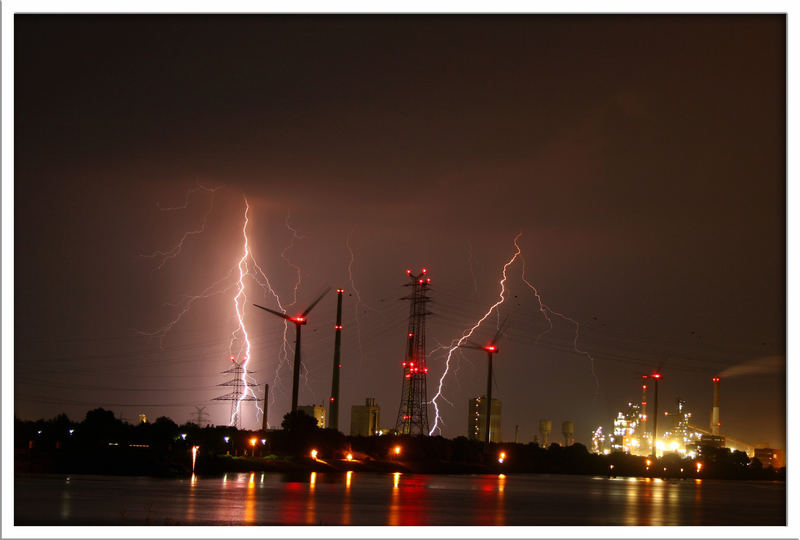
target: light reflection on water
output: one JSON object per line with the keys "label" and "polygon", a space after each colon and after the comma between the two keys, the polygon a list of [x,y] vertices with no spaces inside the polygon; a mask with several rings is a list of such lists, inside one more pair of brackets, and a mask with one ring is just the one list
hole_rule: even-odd
{"label": "light reflection on water", "polygon": [[435,475],[359,473],[341,473],[228,473],[222,476],[167,479],[72,475],[16,475],[15,480],[15,520],[22,524],[48,523],[113,524],[358,525],[701,525],[716,524],[785,525],[785,483],[618,478],[550,475]]}

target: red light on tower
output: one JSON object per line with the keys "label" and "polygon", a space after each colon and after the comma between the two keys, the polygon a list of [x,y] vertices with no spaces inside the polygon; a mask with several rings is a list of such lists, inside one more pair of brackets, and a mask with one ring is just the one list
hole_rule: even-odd
{"label": "red light on tower", "polygon": [[338,289],[335,291],[339,294],[341,294],[345,291],[342,289]]}
{"label": "red light on tower", "polygon": [[427,278],[427,283],[430,283],[431,281],[431,279],[429,278]]}
{"label": "red light on tower", "polygon": [[714,377],[712,380],[712,382],[719,382],[720,380],[720,378],[718,377]]}
{"label": "red light on tower", "polygon": [[408,336],[410,338],[414,337],[413,336],[413,333],[409,333]]}
{"label": "red light on tower", "polygon": [[412,271],[409,269],[406,270],[407,275],[411,275]]}
{"label": "red light on tower", "polygon": [[425,281],[424,280],[420,278],[418,281],[419,284],[421,284]]}
{"label": "red light on tower", "polygon": [[305,321],[305,318],[303,317],[295,317],[293,320],[296,322],[301,323]]}
{"label": "red light on tower", "polygon": [[653,374],[650,376],[655,379],[660,379],[662,377],[661,374],[657,373]]}
{"label": "red light on tower", "polygon": [[427,273],[427,269],[425,268],[422,269],[422,274],[426,274]]}
{"label": "red light on tower", "polygon": [[491,352],[495,352],[497,350],[496,346],[492,345],[488,345],[490,346],[485,347],[486,350]]}

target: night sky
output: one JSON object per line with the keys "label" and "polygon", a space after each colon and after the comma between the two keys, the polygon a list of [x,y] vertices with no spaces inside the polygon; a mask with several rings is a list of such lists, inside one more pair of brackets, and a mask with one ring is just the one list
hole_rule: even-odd
{"label": "night sky", "polygon": [[[575,421],[577,442],[589,443],[591,431],[641,396],[640,375],[661,369],[660,409],[684,398],[699,427],[709,426],[713,376],[722,374],[721,432],[751,443],[785,447],[786,35],[785,16],[55,16],[15,15],[15,254],[15,414],[27,420],[64,413],[79,421],[90,408],[105,407],[133,423],[139,413],[185,422],[203,405],[212,423],[227,424],[231,405],[210,399],[223,394],[236,315],[233,306],[247,199],[249,246],[284,305],[292,303],[297,266],[301,276],[294,315],[328,286],[345,288],[340,429],[349,433],[350,407],[374,396],[381,408],[381,425],[393,428],[399,407],[408,313],[406,269],[428,268],[432,283],[427,350],[451,344],[499,299],[502,266],[515,254],[515,235],[526,261],[525,274],[548,307],[581,323],[577,346],[595,359],[574,351],[575,325],[556,315],[549,333],[535,296],[521,279],[522,258],[508,268],[506,300],[499,313],[509,321],[496,358],[494,396],[503,401],[502,438],[531,441],[541,418],[552,418],[557,441],[562,420]],[[259,386],[269,382],[274,399],[267,419],[276,428],[291,405],[291,363],[280,363],[283,324],[251,303],[277,308],[276,301],[247,276],[245,322],[252,341],[251,368]],[[333,350],[335,293],[316,306],[304,331],[300,404],[328,404]],[[467,400],[486,391],[485,355],[466,350],[454,353],[440,404],[444,437],[467,434]],[[429,353],[428,397],[435,395],[447,350]],[[147,336],[176,318],[185,302],[217,282],[165,335]],[[172,249],[186,232],[202,229],[186,238],[180,253],[164,262],[145,255]],[[473,334],[476,341],[490,340],[499,322],[494,314]],[[244,427],[260,427],[251,403],[245,408]],[[727,376],[744,363],[752,372]]]}

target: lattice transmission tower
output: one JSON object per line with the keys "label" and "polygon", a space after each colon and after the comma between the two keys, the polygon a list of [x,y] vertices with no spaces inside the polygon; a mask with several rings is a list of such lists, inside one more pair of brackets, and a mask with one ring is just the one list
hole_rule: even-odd
{"label": "lattice transmission tower", "polygon": [[[216,401],[230,401],[231,405],[230,420],[229,425],[241,430],[241,418],[242,414],[241,407],[241,403],[247,401],[258,401],[255,396],[251,391],[248,395],[244,395],[244,384],[243,375],[244,369],[241,362],[236,361],[235,357],[231,355],[230,360],[234,365],[221,373],[226,374],[233,374],[233,378],[217,385],[231,387],[234,389],[229,393],[213,399]],[[248,380],[248,386],[253,386],[256,384]],[[250,374],[255,372],[247,370],[248,379]]]}
{"label": "lattice transmission tower", "polygon": [[396,432],[400,434],[418,434],[427,435],[429,431],[427,411],[427,399],[426,380],[428,369],[426,365],[425,326],[425,317],[430,314],[427,310],[427,303],[431,300],[426,294],[431,280],[427,276],[427,269],[423,268],[419,275],[413,275],[410,269],[406,271],[410,281],[406,286],[411,287],[411,294],[402,300],[410,300],[410,311],[405,359],[403,363],[403,380],[400,406],[395,427]]}

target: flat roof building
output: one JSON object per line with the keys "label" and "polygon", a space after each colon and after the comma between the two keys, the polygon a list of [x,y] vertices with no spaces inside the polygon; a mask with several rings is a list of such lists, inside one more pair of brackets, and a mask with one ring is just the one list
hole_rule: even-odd
{"label": "flat roof building", "polygon": [[351,409],[350,436],[372,436],[380,434],[380,407],[376,405],[375,398],[366,398],[365,405],[354,405]]}

